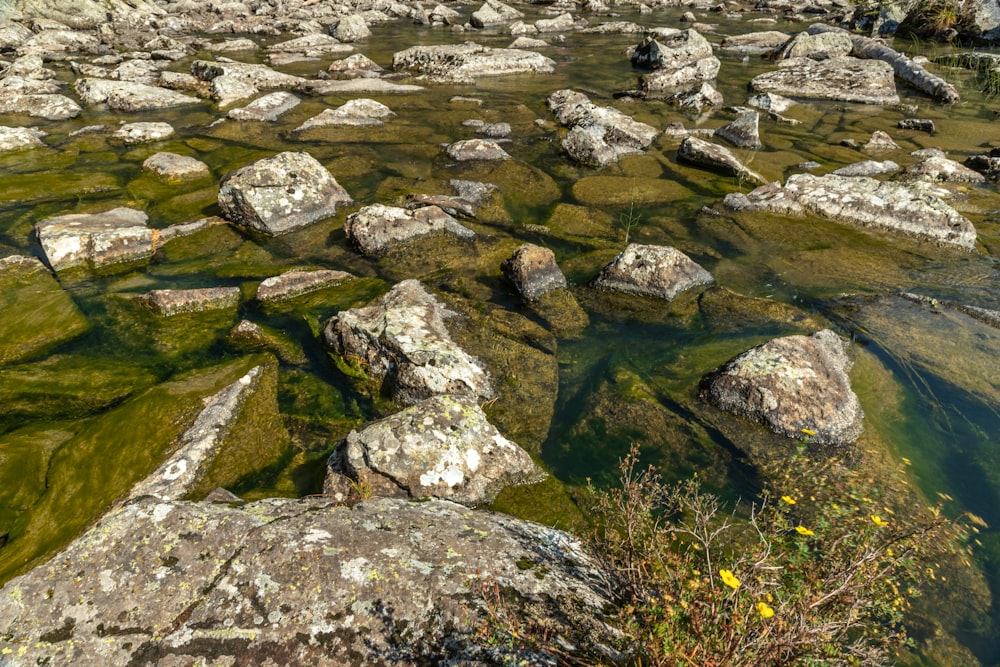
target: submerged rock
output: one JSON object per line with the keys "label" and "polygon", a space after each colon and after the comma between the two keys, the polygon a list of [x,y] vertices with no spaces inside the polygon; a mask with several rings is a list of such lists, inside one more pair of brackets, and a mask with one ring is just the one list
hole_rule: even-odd
{"label": "submerged rock", "polygon": [[35,224],[35,231],[47,261],[54,270],[59,271],[81,265],[96,267],[145,259],[153,254],[153,232],[147,225],[148,216],[142,211],[124,207],[119,207],[102,213],[64,215],[46,219]]}
{"label": "submerged rock", "polygon": [[186,313],[201,312],[211,310],[234,309],[238,306],[240,299],[240,289],[236,287],[216,287],[179,290],[166,289],[162,290],[153,290],[137,298],[139,302],[160,317],[169,317]]}
{"label": "submerged rock", "polygon": [[297,96],[286,91],[278,91],[260,97],[244,107],[233,109],[228,112],[227,117],[234,120],[265,122],[276,122],[280,116],[296,107],[301,101]]}
{"label": "submerged rock", "polygon": [[256,300],[263,303],[270,303],[288,300],[311,292],[341,284],[355,277],[349,273],[336,270],[306,270],[294,269],[263,280],[258,287],[256,293]]}
{"label": "submerged rock", "polygon": [[424,206],[411,210],[379,204],[374,204],[363,208],[348,217],[343,227],[348,239],[366,255],[381,256],[397,245],[421,237],[437,234],[450,234],[462,239],[471,240],[476,236],[473,231],[465,227],[438,206]]}
{"label": "submerged rock", "polygon": [[659,133],[655,127],[634,120],[625,114],[611,107],[599,107],[593,104],[585,94],[564,88],[547,97],[547,104],[561,124],[570,128],[570,132],[563,140],[562,145],[573,159],[586,165],[603,166],[618,161],[622,156],[641,152],[650,145]]}
{"label": "submerged rock", "polygon": [[725,147],[689,135],[682,142],[678,150],[678,160],[684,162],[720,171],[744,180],[759,184],[767,182],[762,176],[749,169],[741,162]]}
{"label": "submerged rock", "polygon": [[708,272],[680,251],[668,246],[643,245],[632,243],[609,264],[604,268],[593,284],[599,289],[653,297],[671,301],[682,292],[698,286],[711,284],[715,281]]}
{"label": "submerged rock", "polygon": [[219,188],[218,201],[225,217],[236,225],[270,235],[282,234],[334,215],[338,205],[352,203],[352,198],[337,182],[327,169],[308,153],[284,152],[268,158],[264,158],[230,173],[223,180]]}
{"label": "submerged rock", "polygon": [[540,482],[545,476],[524,450],[504,437],[488,421],[475,399],[450,396],[434,396],[391,416],[368,425],[360,431],[353,431],[340,443],[327,464],[331,473],[342,474],[371,486],[375,496],[403,494],[411,498],[441,498],[474,507],[490,503],[500,491],[508,486]]}
{"label": "submerged rock", "polygon": [[702,385],[702,396],[716,407],[761,424],[778,434],[821,444],[844,445],[855,443],[863,429],[863,412],[857,397],[851,388],[848,373],[851,365],[845,351],[846,344],[831,330],[823,330],[811,336],[792,336],[775,339],[744,352],[705,378]]}
{"label": "submerged rock", "polygon": [[472,82],[479,77],[533,72],[538,73],[552,73],[556,63],[551,59],[532,51],[485,47],[470,41],[463,44],[435,46],[417,46],[395,53],[393,57],[393,69],[445,83],[455,83]]}
{"label": "submerged rock", "polygon": [[456,316],[415,280],[406,280],[396,285],[385,295],[367,306],[343,311],[329,320],[323,332],[325,343],[348,363],[356,363],[369,378],[387,386],[394,400],[406,404],[413,404],[432,396],[446,394],[489,399],[494,393],[488,373],[477,361],[454,343],[445,324],[445,319]]}
{"label": "submerged rock", "polygon": [[556,262],[554,253],[549,249],[532,244],[524,244],[517,248],[512,256],[503,262],[501,268],[504,274],[514,285],[520,295],[527,301],[535,301],[552,290],[563,289],[567,287],[566,279]]}
{"label": "submerged rock", "polygon": [[211,175],[208,165],[203,162],[192,157],[166,152],[160,152],[151,156],[144,161],[142,166],[144,170],[151,172],[167,180],[179,180],[199,178]]}
{"label": "submerged rock", "polygon": [[507,160],[512,158],[497,142],[485,139],[471,139],[456,142],[449,145],[446,150],[448,156],[452,159],[460,162],[469,161]]}
{"label": "submerged rock", "polygon": [[818,61],[807,58],[796,58],[783,61],[779,69],[758,76],[751,80],[750,87],[754,92],[775,93],[787,96],[875,104],[895,104],[899,102],[892,65],[879,60],[866,60],[845,56]]}

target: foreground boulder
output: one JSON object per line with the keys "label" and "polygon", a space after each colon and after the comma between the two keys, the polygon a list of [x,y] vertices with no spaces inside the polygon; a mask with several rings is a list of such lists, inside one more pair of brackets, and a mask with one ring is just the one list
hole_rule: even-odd
{"label": "foreground boulder", "polygon": [[808,58],[794,58],[783,61],[777,70],[759,75],[750,81],[751,91],[766,93],[774,93],[794,97],[835,100],[849,102],[879,104],[896,104],[900,101],[895,86],[894,71],[891,65],[879,60],[868,60],[842,56],[819,61]]}
{"label": "foreground boulder", "polygon": [[485,47],[470,41],[463,44],[435,46],[417,46],[395,53],[393,57],[393,69],[436,81],[448,83],[470,83],[479,77],[533,72],[538,73],[552,73],[556,63],[551,59],[532,51]]}
{"label": "foreground boulder", "polygon": [[488,422],[485,414],[474,399],[467,397],[435,396],[391,416],[368,425],[362,431],[352,431],[338,446],[328,464],[331,476],[344,475],[370,487],[376,496],[398,496],[402,493],[411,498],[437,497],[469,506],[486,505],[505,487],[541,481],[545,476],[523,449],[505,438]]}
{"label": "foreground boulder", "polygon": [[445,325],[445,319],[457,315],[447,309],[416,280],[406,280],[394,286],[388,293],[367,306],[343,311],[329,320],[323,332],[325,343],[346,361],[360,366],[360,370],[380,385],[385,383],[394,400],[408,405],[436,395],[447,394],[488,399],[494,394],[488,373],[481,364],[454,343]]}
{"label": "foreground boulder", "polygon": [[846,344],[831,330],[823,330],[811,336],[792,336],[775,339],[748,350],[712,373],[703,381],[702,392],[705,399],[720,409],[754,421],[781,435],[792,438],[806,438],[819,444],[845,445],[855,442],[863,430],[863,413],[857,397],[851,388],[848,373],[851,365],[845,351]]}
{"label": "foreground boulder", "polygon": [[269,235],[282,234],[334,215],[338,206],[354,201],[320,162],[307,153],[285,152],[258,161],[229,173],[220,184],[218,202],[225,218],[239,226]]}
{"label": "foreground boulder", "polygon": [[830,174],[820,177],[807,174],[797,174],[788,178],[784,187],[777,183],[762,186],[745,195],[735,193],[725,196],[724,205],[737,210],[771,211],[778,214],[800,216],[810,213],[840,222],[889,230],[948,245],[971,249],[976,244],[976,231],[971,222],[939,198],[931,187],[918,183],[907,184],[881,181],[865,177],[847,177]]}
{"label": "foreground boulder", "polygon": [[366,255],[381,256],[395,246],[417,238],[440,234],[450,234],[462,239],[470,240],[475,237],[474,232],[461,224],[438,206],[425,206],[411,210],[379,204],[364,207],[348,217],[343,227],[348,239]]}
{"label": "foreground boulder", "polygon": [[46,219],[35,224],[35,232],[49,265],[57,271],[83,265],[91,268],[146,259],[153,254],[153,232],[147,225],[148,216],[144,212],[134,209],[120,207],[102,213],[84,214],[69,214]]}
{"label": "foreground boulder", "polygon": [[677,297],[681,292],[699,286],[713,283],[714,279],[708,272],[680,251],[667,246],[642,245],[632,243],[600,272],[593,285],[599,289],[659,298],[669,301]]}
{"label": "foreground boulder", "polygon": [[586,165],[603,166],[618,161],[622,156],[641,152],[650,145],[659,133],[657,129],[644,123],[638,122],[614,108],[596,106],[582,93],[566,89],[555,92],[547,98],[547,104],[561,124],[570,128],[570,132],[563,140],[562,145],[573,159]]}

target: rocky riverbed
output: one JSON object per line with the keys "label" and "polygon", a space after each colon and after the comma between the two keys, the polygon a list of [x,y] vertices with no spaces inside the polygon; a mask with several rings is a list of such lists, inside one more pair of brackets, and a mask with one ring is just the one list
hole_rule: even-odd
{"label": "rocky riverbed", "polygon": [[[992,65],[951,48],[872,40],[901,16],[837,3],[558,2],[551,4],[281,1],[17,0],[0,8],[0,572],[0,664],[262,664],[491,664],[507,658],[480,633],[491,581],[571,635],[613,640],[600,615],[610,600],[602,574],[566,530],[586,527],[579,501],[588,478],[605,485],[632,442],[671,479],[696,473],[730,499],[755,493],[758,477],[802,445],[847,457],[879,479],[906,480],[928,498],[936,492],[997,523],[1000,391],[994,375],[1000,344],[1000,145],[991,98],[982,91]],[[980,536],[977,570],[935,584],[917,634],[921,655],[936,664],[992,664],[999,657],[990,609],[1000,540],[990,530]],[[985,2],[975,15],[976,37],[989,41],[1000,29],[1000,8]]]}

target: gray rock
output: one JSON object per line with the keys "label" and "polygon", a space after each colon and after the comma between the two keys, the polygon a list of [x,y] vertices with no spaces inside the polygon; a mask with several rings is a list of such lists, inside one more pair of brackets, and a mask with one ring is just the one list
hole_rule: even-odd
{"label": "gray rock", "polygon": [[[49,60],[60,60],[68,53],[79,53],[98,54],[101,49],[100,41],[94,34],[68,29],[64,26],[45,28],[36,31],[35,35],[22,44],[18,49],[18,55],[37,55]],[[40,27],[39,21],[35,21],[36,27]]]}
{"label": "gray rock", "polygon": [[276,122],[279,117],[297,106],[301,101],[297,96],[286,91],[278,91],[263,96],[255,100],[246,106],[230,110],[227,115],[228,118],[241,121]]}
{"label": "gray rock", "polygon": [[0,126],[0,152],[4,152],[24,150],[29,148],[44,147],[45,143],[41,139],[47,135],[46,132],[33,128],[12,127]]}
{"label": "gray rock", "polygon": [[256,42],[248,38],[238,38],[236,39],[229,39],[209,45],[207,50],[213,53],[228,53],[244,51],[255,51],[259,48]]}
{"label": "gray rock", "polygon": [[[78,29],[92,29],[104,25],[116,24],[120,27],[144,25],[152,19],[163,16],[165,11],[152,2],[145,0],[46,0],[42,2],[35,0],[10,0],[6,9],[15,14],[20,14],[33,19],[38,23],[44,19],[62,23],[71,28]],[[0,17],[4,17],[4,11],[0,8]]]}
{"label": "gray rock", "polygon": [[932,156],[910,166],[904,171],[903,180],[919,180],[935,182],[949,182],[982,183],[986,181],[985,176],[957,162],[941,156]]}
{"label": "gray rock", "polygon": [[316,128],[331,126],[384,126],[384,119],[397,116],[390,108],[383,104],[374,100],[362,98],[349,101],[336,109],[327,109],[303,123],[293,131],[300,132]]}
{"label": "gray rock", "polygon": [[757,149],[762,147],[759,132],[759,115],[755,110],[740,112],[734,121],[716,130],[714,135],[722,138],[737,147]]}
{"label": "gray rock", "polygon": [[200,99],[160,87],[140,83],[91,78],[78,79],[74,87],[76,93],[85,104],[92,106],[104,104],[111,109],[130,112],[162,109],[199,103]]}
{"label": "gray rock", "polygon": [[[54,88],[47,86],[43,89],[37,86],[32,88],[12,85],[19,77],[12,77],[0,80],[0,113],[5,114],[27,115],[32,117],[50,120],[64,120],[74,118],[80,114],[82,109],[76,102],[65,96],[54,92],[59,87]],[[41,89],[50,92],[35,92]]]}
{"label": "gray rock", "polygon": [[470,22],[475,28],[483,28],[501,25],[524,17],[523,13],[497,0],[487,0],[484,4],[471,15]]}
{"label": "gray rock", "polygon": [[363,16],[359,14],[355,14],[342,18],[333,29],[332,33],[334,37],[342,42],[356,42],[368,40],[371,36],[371,32],[367,25]]}
{"label": "gray rock", "polygon": [[258,161],[229,173],[220,184],[218,201],[225,217],[235,224],[262,233],[272,235],[282,234],[334,215],[338,205],[350,204],[353,200],[321,163],[307,153],[285,152]]}
{"label": "gray rock", "polygon": [[396,285],[385,295],[367,306],[344,311],[330,319],[323,331],[324,342],[338,355],[359,365],[367,376],[388,388],[394,400],[406,404],[413,404],[432,396],[447,394],[488,399],[494,394],[488,372],[477,361],[454,343],[445,325],[445,319],[456,316],[415,280],[406,280]]}
{"label": "gray rock", "polygon": [[606,266],[595,280],[593,285],[599,289],[653,297],[671,301],[683,291],[715,282],[711,274],[680,251],[668,246],[643,245],[632,243],[610,263]]}
{"label": "gray rock", "polygon": [[836,100],[850,102],[881,104],[897,104],[899,100],[895,85],[894,70],[888,63],[878,60],[866,60],[850,57],[838,57],[820,61],[804,58],[784,60],[780,69],[759,75],[751,80],[750,87],[754,92],[773,93],[795,97]]}
{"label": "gray rock", "polygon": [[897,122],[897,127],[901,129],[908,130],[922,131],[932,135],[937,131],[933,120],[927,119],[904,119]]}
{"label": "gray rock", "polygon": [[856,442],[863,429],[863,412],[857,397],[851,389],[848,373],[850,362],[845,351],[846,344],[831,330],[823,330],[811,336],[793,336],[775,339],[744,352],[708,376],[702,386],[702,395],[716,407],[761,424],[778,434],[797,439],[806,439],[821,444],[846,445]]}
{"label": "gray rock", "polygon": [[30,29],[20,23],[8,20],[2,20],[0,23],[0,51],[6,52],[15,50],[35,35]]}
{"label": "gray rock", "polygon": [[514,285],[520,295],[527,301],[533,301],[553,290],[567,288],[567,280],[557,265],[554,253],[549,249],[532,244],[524,244],[517,248],[511,257],[504,261],[501,266],[503,273]]}
{"label": "gray rock", "polygon": [[191,73],[203,81],[212,81],[218,77],[225,76],[232,77],[248,85],[261,89],[272,89],[279,88],[286,89],[295,88],[302,84],[305,80],[301,77],[286,74],[279,72],[261,64],[230,61],[216,61],[198,60],[191,64]]}
{"label": "gray rock", "polygon": [[[411,498],[440,498],[473,507],[489,504],[505,487],[540,482],[546,476],[523,449],[503,436],[489,422],[474,398],[449,396],[433,396],[402,411],[352,432],[339,443],[328,463],[330,470],[370,485],[378,496],[380,488],[386,488],[392,496],[401,490]],[[386,480],[372,480],[377,476]]]}
{"label": "gray rock", "polygon": [[[511,24],[509,31],[511,35],[517,35],[521,36],[528,35],[536,35],[539,31],[535,25],[519,20]],[[511,46],[510,48],[520,48]]]}
{"label": "gray rock", "polygon": [[239,304],[241,290],[237,287],[217,287],[180,290],[165,289],[161,290],[153,290],[135,299],[156,315],[162,317],[169,317],[182,314],[216,310],[235,309]]}
{"label": "gray rock", "polygon": [[295,53],[310,58],[317,58],[327,56],[331,54],[339,54],[353,51],[354,47],[341,41],[333,36],[321,33],[313,33],[289,40],[273,44],[267,47],[267,51],[272,54]]}
{"label": "gray rock", "polygon": [[763,177],[749,169],[741,162],[725,147],[693,136],[688,136],[682,142],[678,150],[678,160],[735,176],[740,179],[759,184],[766,182]]}
{"label": "gray rock", "polygon": [[872,176],[889,173],[895,173],[901,168],[898,164],[890,160],[881,162],[870,160],[859,162],[834,170],[832,173],[838,176],[852,177],[857,176]]}
{"label": "gray rock", "polygon": [[212,99],[216,101],[220,107],[226,107],[236,102],[251,98],[259,94],[260,90],[251,83],[241,77],[230,75],[219,75],[211,80],[209,87],[209,93]]}
{"label": "gray rock", "polygon": [[824,60],[830,58],[841,57],[850,55],[853,49],[853,43],[848,33],[830,32],[815,34],[810,34],[806,32],[801,32],[791,39],[781,52],[781,57],[786,59],[795,58],[809,58],[815,60]]}
{"label": "gray rock", "polygon": [[640,77],[639,86],[641,93],[648,94],[674,93],[683,88],[689,88],[702,81],[710,81],[717,76],[721,63],[713,54],[711,44],[699,33],[691,28],[655,39],[650,36],[634,48],[631,58],[634,66],[653,69],[653,72]]}
{"label": "gray rock", "polygon": [[749,97],[747,101],[747,105],[761,110],[779,113],[783,113],[796,104],[795,101],[781,95],[773,93],[762,93]]}
{"label": "gray rock", "polygon": [[97,267],[146,259],[153,254],[153,232],[146,224],[148,217],[143,211],[122,207],[101,213],[64,215],[46,219],[35,224],[35,231],[48,263],[56,271],[82,265]]}
{"label": "gray rock", "polygon": [[381,256],[394,247],[420,237],[439,234],[450,234],[462,239],[471,240],[476,236],[473,231],[465,227],[438,206],[426,206],[412,210],[378,204],[374,204],[363,208],[348,217],[344,224],[344,230],[348,239],[366,255]]}
{"label": "gray rock", "polygon": [[588,165],[602,166],[615,162],[625,155],[639,153],[650,145],[659,133],[657,129],[644,123],[638,122],[612,107],[599,107],[593,104],[585,94],[565,89],[551,94],[547,99],[547,104],[561,124],[571,128],[562,145],[573,159]]}
{"label": "gray rock", "polygon": [[725,102],[722,94],[718,91],[708,82],[703,82],[695,87],[674,94],[669,100],[683,110],[695,113],[699,113],[705,108],[710,106],[715,107],[719,107]]}
{"label": "gray rock", "polygon": [[900,149],[899,145],[895,143],[889,135],[882,131],[875,131],[867,142],[863,146],[863,150],[870,152],[883,152],[896,150]]}
{"label": "gray rock", "polygon": [[485,47],[472,42],[462,44],[435,46],[417,46],[395,53],[393,57],[393,69],[398,72],[405,72],[421,77],[445,83],[469,83],[480,77],[532,72],[537,73],[552,73],[556,64],[553,60],[532,51]]}
{"label": "gray rock", "polygon": [[879,181],[865,177],[846,177],[829,174],[821,177],[805,174],[797,174],[789,177],[784,187],[776,183],[759,187],[744,197],[741,205],[744,210],[769,211],[784,215],[801,216],[813,214],[847,224],[883,229],[962,248],[973,249],[976,239],[976,231],[971,222],[945,203],[938,195],[948,195],[944,190],[935,194],[934,188],[920,183],[905,184]]}
{"label": "gray rock", "polygon": [[512,129],[509,123],[502,122],[500,123],[490,123],[484,124],[476,130],[476,134],[484,136],[488,138],[497,139],[502,139],[507,138],[512,134]]}
{"label": "gray rock", "polygon": [[257,302],[271,303],[289,300],[308,293],[339,285],[355,278],[352,274],[343,271],[333,270],[308,270],[294,269],[266,279],[259,284],[256,293]]}
{"label": "gray rock", "polygon": [[457,162],[474,161],[507,160],[512,158],[496,141],[483,139],[472,139],[455,142],[449,145],[446,150],[449,157]]}
{"label": "gray rock", "polygon": [[753,54],[762,54],[772,52],[783,46],[790,38],[789,34],[778,31],[764,31],[724,37],[720,46],[720,50],[738,53]]}
{"label": "gray rock", "polygon": [[363,54],[355,54],[346,58],[332,62],[327,71],[345,78],[352,78],[376,76],[384,71],[382,67]]}
{"label": "gray rock", "polygon": [[407,84],[400,84],[377,78],[360,77],[350,80],[309,81],[303,84],[301,89],[315,95],[325,95],[351,93],[378,94],[407,94],[424,90],[422,86]]}
{"label": "gray rock", "polygon": [[532,38],[524,36],[519,36],[506,48],[515,49],[531,49],[542,48],[550,46],[550,43],[544,40]]}
{"label": "gray rock", "polygon": [[555,17],[551,19],[542,19],[535,22],[535,27],[539,33],[556,32],[572,30],[577,27],[578,23],[571,14],[567,12]]}
{"label": "gray rock", "polygon": [[136,123],[128,123],[121,126],[112,136],[113,138],[121,141],[127,145],[131,145],[159,141],[167,138],[174,134],[174,129],[170,124],[162,122],[140,122]]}
{"label": "gray rock", "polygon": [[151,156],[144,161],[142,166],[144,170],[149,171],[167,180],[179,180],[200,178],[210,175],[210,171],[208,165],[192,157],[166,152],[160,152]]}

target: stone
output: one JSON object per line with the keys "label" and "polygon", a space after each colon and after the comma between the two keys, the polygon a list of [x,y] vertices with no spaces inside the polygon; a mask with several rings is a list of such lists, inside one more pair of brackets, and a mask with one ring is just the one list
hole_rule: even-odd
{"label": "stone", "polygon": [[649,146],[659,133],[657,129],[647,124],[639,122],[612,107],[599,107],[593,104],[585,94],[566,89],[551,94],[546,101],[558,121],[571,129],[561,144],[574,160],[591,166],[603,166],[617,161],[625,155],[640,153]]}
{"label": "stone", "polygon": [[737,147],[744,148],[758,149],[762,147],[759,132],[759,115],[756,111],[750,110],[739,113],[735,120],[715,130],[715,136],[720,137]]}
{"label": "stone", "polygon": [[374,204],[365,207],[350,215],[345,222],[344,227],[348,240],[361,250],[363,254],[379,257],[384,255],[393,248],[414,239],[436,234],[449,234],[465,240],[475,239],[475,233],[462,225],[450,215],[437,206],[426,206],[411,210],[379,204]]}
{"label": "stone", "polygon": [[431,206],[437,207],[454,217],[475,218],[477,208],[480,202],[459,196],[443,195],[411,194],[406,197],[405,207],[410,210]]}
{"label": "stone", "polygon": [[710,374],[702,383],[702,396],[718,408],[758,423],[783,436],[823,444],[844,446],[856,442],[863,430],[863,412],[857,397],[851,388],[848,373],[851,365],[845,350],[846,344],[831,330],[822,330],[810,336],[792,336],[775,339],[744,352]]}
{"label": "stone", "polygon": [[995,156],[991,154],[981,154],[969,156],[965,161],[964,165],[984,175],[991,180],[995,180],[1000,178],[1000,155]]}
{"label": "stone", "polygon": [[301,77],[285,74],[261,64],[230,61],[219,61],[197,60],[191,64],[191,73],[202,81],[210,82],[221,76],[228,76],[240,81],[247,85],[260,89],[279,88],[284,89],[295,88],[302,84],[305,80]]}
{"label": "stone", "polygon": [[515,49],[520,49],[529,50],[538,48],[542,48],[550,46],[550,43],[543,40],[524,36],[519,36],[506,48]]}
{"label": "stone", "polygon": [[875,104],[898,104],[899,100],[895,85],[895,75],[892,66],[883,61],[861,59],[845,56],[819,61],[806,58],[796,58],[783,61],[779,69],[759,75],[751,80],[750,89],[755,92],[772,93],[795,97]]}
{"label": "stone", "polygon": [[788,98],[774,93],[760,93],[747,98],[747,105],[761,110],[782,114],[797,103],[793,100]]}
{"label": "stone", "polygon": [[174,129],[170,124],[162,122],[138,122],[123,124],[111,137],[121,141],[127,145],[133,145],[164,140],[174,134]]}
{"label": "stone", "polygon": [[919,180],[937,182],[983,183],[987,180],[982,174],[959,163],[942,156],[931,156],[906,168],[901,178],[908,181]]}
{"label": "stone", "polygon": [[889,135],[882,131],[875,131],[867,142],[861,147],[868,152],[882,152],[896,150],[900,149],[899,145],[895,143]]}
{"label": "stone", "polygon": [[346,78],[352,78],[372,76],[376,76],[385,70],[372,60],[363,54],[355,54],[346,58],[332,62],[327,71]]}
{"label": "stone", "polygon": [[432,396],[444,394],[473,397],[488,400],[494,393],[489,374],[481,364],[454,343],[445,325],[445,319],[457,316],[415,280],[406,280],[394,286],[388,293],[366,306],[340,312],[329,320],[323,331],[323,338],[327,346],[346,361],[357,365],[367,377],[383,386],[397,402],[411,405]]}
{"label": "stone", "polygon": [[[371,486],[378,497],[380,488],[386,488],[395,496],[401,489],[410,499],[441,498],[472,507],[488,504],[506,487],[542,481],[546,476],[523,449],[499,433],[473,398],[442,395],[432,397],[351,433],[338,444],[328,463],[329,470]],[[381,477],[390,482],[374,481],[372,477]]]}
{"label": "stone", "polygon": [[704,82],[692,88],[676,93],[668,100],[683,110],[695,113],[701,113],[704,108],[709,106],[720,107],[724,101],[723,95],[707,82]]}
{"label": "stone", "polygon": [[318,270],[311,270],[293,269],[276,276],[265,279],[258,286],[255,297],[258,302],[265,303],[273,303],[289,300],[312,292],[342,284],[355,278],[352,274],[343,271],[322,269]]}
{"label": "stone", "polygon": [[168,289],[158,290],[153,290],[137,298],[137,301],[146,307],[156,315],[162,317],[168,317],[188,313],[194,313],[215,310],[234,309],[239,305],[240,297],[240,291],[238,287],[216,287],[179,290]]}
{"label": "stone", "polygon": [[43,147],[46,145],[41,139],[47,135],[46,132],[33,128],[10,127],[0,126],[0,152],[6,152],[23,150],[38,147]]}
{"label": "stone", "polygon": [[533,244],[523,244],[514,251],[513,255],[502,263],[501,268],[504,275],[511,281],[522,298],[528,301],[534,301],[552,290],[567,288],[567,281],[557,264],[553,251]]}
{"label": "stone", "polygon": [[330,35],[322,33],[313,33],[304,36],[273,44],[267,47],[267,51],[272,54],[291,53],[297,53],[305,57],[316,58],[334,54],[339,54],[353,51],[353,47]]}
{"label": "stone", "polygon": [[507,160],[512,158],[496,141],[481,139],[471,139],[456,142],[449,145],[446,150],[449,157],[458,162],[471,161]]}
{"label": "stone", "polygon": [[870,160],[859,162],[834,170],[832,173],[839,176],[872,176],[889,173],[895,173],[901,168],[898,164],[890,160],[881,162]]}
{"label": "stone", "polygon": [[827,32],[816,34],[811,34],[807,32],[801,32],[793,37],[781,51],[781,58],[787,59],[794,58],[809,58],[815,60],[822,60],[850,55],[853,49],[853,43],[849,34],[838,32]]}
{"label": "stone", "polygon": [[550,19],[541,19],[535,22],[535,27],[539,33],[556,32],[572,30],[577,26],[577,22],[570,13],[567,12]]}
{"label": "stone", "polygon": [[661,35],[657,38],[648,37],[633,49],[631,58],[633,66],[655,70],[640,77],[639,84],[640,92],[645,95],[653,94],[674,93],[683,88],[689,88],[701,82],[712,80],[717,76],[721,63],[713,54],[711,45],[700,33],[691,29],[676,32],[666,36]]}
{"label": "stone", "polygon": [[355,14],[342,18],[336,25],[332,31],[333,36],[342,42],[356,42],[368,40],[371,36],[371,32],[366,23],[363,16],[359,14]]}
{"label": "stone", "polygon": [[927,119],[903,119],[897,122],[897,126],[899,129],[919,131],[925,132],[932,135],[937,131],[933,120]]}
{"label": "stone", "polygon": [[167,152],[160,152],[151,156],[144,161],[142,166],[144,170],[152,173],[166,180],[173,181],[202,178],[211,175],[208,165],[195,158]]}
{"label": "stone", "polygon": [[471,25],[479,29],[501,25],[524,17],[523,13],[497,0],[487,0],[480,8],[472,13],[470,20]]}
{"label": "stone", "polygon": [[243,107],[233,109],[228,112],[227,117],[234,120],[262,122],[276,122],[280,116],[299,105],[301,101],[298,97],[288,91],[278,91],[263,96]]}
{"label": "stone", "polygon": [[82,265],[92,268],[147,259],[153,254],[153,232],[146,224],[148,217],[144,212],[126,207],[118,207],[102,213],[70,214],[45,219],[35,224],[35,232],[49,265],[55,272]]}
{"label": "stone", "polygon": [[407,94],[425,90],[422,86],[407,84],[400,84],[378,78],[360,77],[355,79],[347,80],[310,81],[303,84],[302,89],[316,95],[359,94]]}
{"label": "stone", "polygon": [[684,162],[722,172],[750,182],[759,184],[767,182],[763,177],[749,169],[741,162],[725,147],[689,135],[682,141],[678,150],[678,161]]}
{"label": "stone", "polygon": [[667,246],[645,245],[631,243],[603,269],[593,284],[598,289],[652,297],[670,301],[676,298],[682,292],[699,286],[712,284],[714,280],[708,272],[677,249]]}
{"label": "stone", "polygon": [[268,235],[283,234],[336,214],[337,206],[352,203],[352,198],[337,182],[327,169],[308,153],[284,152],[271,157],[262,159],[227,174],[220,185],[218,201],[224,217],[239,226]]}
{"label": "stone", "polygon": [[26,92],[3,85],[9,79],[3,79],[0,83],[0,114],[26,115],[47,120],[65,120],[74,118],[80,114],[82,109],[76,102],[61,94],[39,93]]}
{"label": "stone", "polygon": [[74,88],[81,101],[90,106],[105,105],[110,109],[129,112],[154,110],[200,103],[200,99],[160,87],[140,83],[93,78],[81,78],[75,83]]}
{"label": "stone", "polygon": [[221,75],[212,79],[209,85],[209,93],[211,98],[217,102],[220,107],[226,107],[236,102],[251,98],[259,94],[260,90],[251,83],[244,79],[234,75]]}
{"label": "stone", "polygon": [[509,137],[512,133],[512,129],[509,123],[501,122],[499,123],[486,123],[477,129],[476,134],[484,136],[493,139],[504,139]]}
{"label": "stone", "polygon": [[720,46],[720,50],[738,53],[751,54],[766,54],[777,50],[790,40],[790,34],[778,31],[764,31],[724,37]]}
{"label": "stone", "polygon": [[379,127],[384,125],[384,119],[395,117],[396,115],[390,108],[383,104],[374,100],[362,98],[349,101],[336,109],[327,109],[306,121],[296,128],[293,132],[302,132],[311,129],[332,126],[374,126]]}
{"label": "stone", "polygon": [[471,83],[480,77],[527,73],[553,73],[556,61],[532,51],[486,47],[472,42],[462,44],[435,46],[417,46],[395,53],[393,57],[393,70],[444,83]]}

